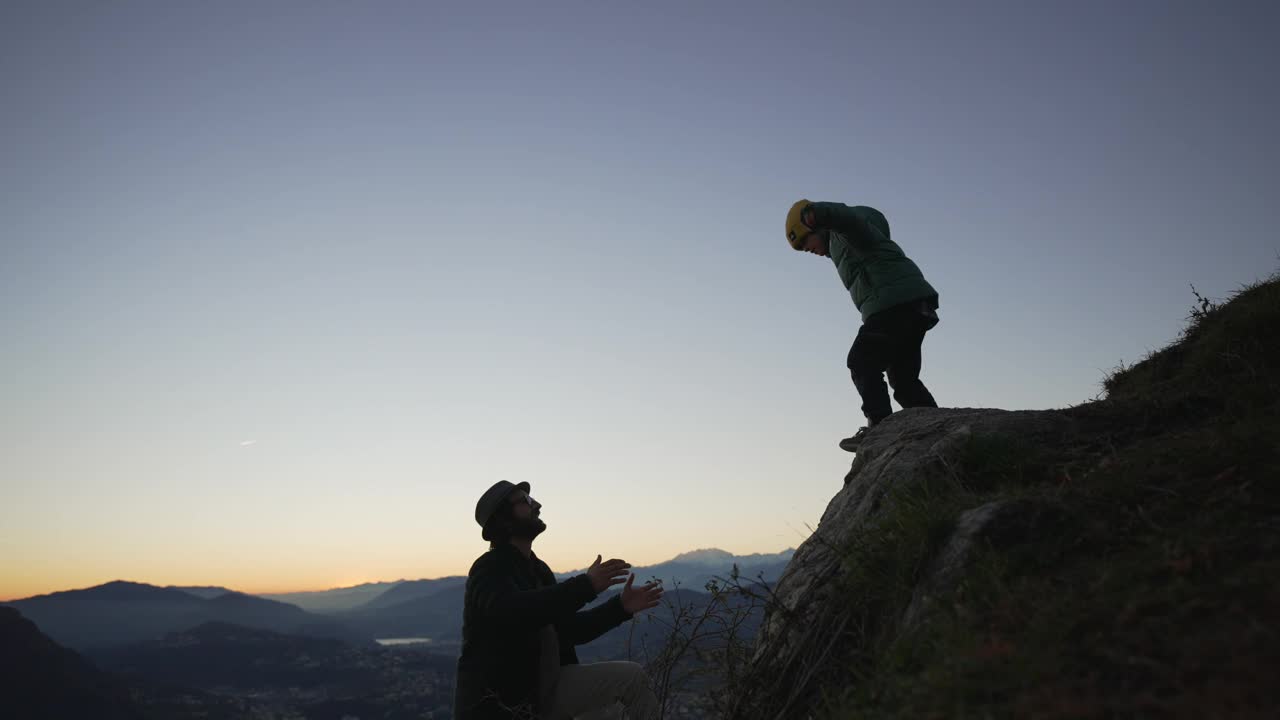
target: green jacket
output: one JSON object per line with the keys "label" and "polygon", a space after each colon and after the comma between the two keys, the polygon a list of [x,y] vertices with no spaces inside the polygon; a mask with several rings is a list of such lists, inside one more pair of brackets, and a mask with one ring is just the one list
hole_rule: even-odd
{"label": "green jacket", "polygon": [[900,247],[890,239],[889,225],[884,215],[874,208],[863,206],[850,207],[840,203],[816,202],[811,204],[816,229],[829,231],[829,245],[830,255],[846,288],[849,292],[864,321],[872,315],[898,305],[937,296],[937,291],[927,282],[918,266],[906,256]]}

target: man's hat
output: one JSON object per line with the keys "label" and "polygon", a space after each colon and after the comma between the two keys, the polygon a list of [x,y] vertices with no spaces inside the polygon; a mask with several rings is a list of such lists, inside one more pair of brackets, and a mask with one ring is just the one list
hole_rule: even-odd
{"label": "man's hat", "polygon": [[530,490],[530,485],[527,481],[514,484],[504,479],[496,483],[485,492],[477,503],[475,514],[476,521],[483,529],[502,506],[509,495],[517,489],[522,490],[528,494]]}

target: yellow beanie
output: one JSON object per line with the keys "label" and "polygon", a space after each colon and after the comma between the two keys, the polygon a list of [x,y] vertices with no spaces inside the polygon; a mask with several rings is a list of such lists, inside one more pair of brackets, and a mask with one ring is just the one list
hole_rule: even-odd
{"label": "yellow beanie", "polygon": [[789,244],[796,250],[800,250],[802,241],[811,230],[804,223],[802,217],[804,209],[811,204],[810,201],[802,199],[794,204],[787,214],[785,231]]}

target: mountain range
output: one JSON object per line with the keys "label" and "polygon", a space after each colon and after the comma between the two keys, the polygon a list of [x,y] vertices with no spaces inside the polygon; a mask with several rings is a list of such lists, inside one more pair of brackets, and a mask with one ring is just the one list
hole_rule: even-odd
{"label": "mountain range", "polygon": [[61,644],[81,650],[133,643],[151,639],[167,633],[211,622],[233,623],[303,635],[333,637],[353,641],[369,639],[331,618],[306,612],[296,606],[235,592],[206,597],[183,590],[122,581],[116,581],[87,589],[59,592],[6,603],[35,623],[48,635]]}
{"label": "mountain range", "polygon": [[[453,576],[443,578],[376,583],[316,592],[255,596],[213,586],[162,587],[118,580],[87,589],[59,592],[8,602],[58,643],[83,651],[152,642],[166,635],[210,623],[230,624],[291,635],[334,638],[358,644],[368,644],[375,638],[425,637],[448,646],[460,640],[465,577]],[[793,551],[737,556],[715,548],[688,552],[660,564],[633,569],[639,579],[661,578],[669,589],[701,590],[713,578],[726,578],[736,566],[744,583],[761,577],[768,583],[779,577]],[[278,600],[289,596],[306,603],[306,607]],[[581,570],[558,574],[561,578],[579,574]]]}
{"label": "mountain range", "polygon": [[[14,686],[0,695],[0,716],[9,717],[9,709],[54,708],[19,717],[183,718],[229,719],[248,716],[266,708],[305,707],[309,716],[417,717],[446,710],[459,639],[466,578],[455,577],[375,583],[326,591],[259,597],[216,586],[158,586],[122,581],[17,600],[0,609],[0,679]],[[778,577],[792,553],[737,556],[715,548],[684,553],[666,562],[634,569],[639,579],[661,578],[668,587],[667,606],[642,615],[634,628],[606,634],[579,649],[582,660],[644,659],[663,646],[678,606],[695,616],[713,597],[703,591],[708,579],[731,576],[735,567],[745,583],[758,575],[770,583]],[[380,647],[373,638],[429,638],[431,642],[404,650]],[[740,626],[741,633],[754,633],[761,618],[754,611]],[[278,600],[282,597],[300,598],[310,609]],[[605,603],[616,588],[596,599]]]}
{"label": "mountain range", "polygon": [[[264,598],[295,605],[309,612],[325,614],[342,614],[352,611],[364,612],[426,597],[446,588],[465,585],[465,576],[449,576],[444,578],[374,582],[326,590],[289,593],[258,594]],[[744,581],[763,575],[766,581],[772,581],[779,576],[794,552],[791,548],[778,553],[735,555],[716,547],[689,551],[658,564],[636,568],[635,572],[643,579],[658,577],[670,586],[677,585],[688,588],[701,588],[713,577],[726,577],[736,564]],[[207,597],[231,591],[224,588],[177,588]],[[556,574],[561,579],[582,573],[586,569],[577,569]]]}
{"label": "mountain range", "polygon": [[310,591],[287,593],[258,594],[264,598],[295,605],[307,611],[321,613],[348,610],[373,600],[391,589],[408,582],[402,579],[394,581],[363,583],[359,585],[319,591]]}
{"label": "mountain range", "polygon": [[[712,580],[727,580],[736,566],[738,576],[744,585],[760,579],[767,583],[772,582],[781,576],[795,550],[789,549],[773,554],[734,555],[723,550],[711,548],[686,552],[670,560],[652,566],[633,568],[638,580],[660,579],[668,589],[676,587],[698,590],[703,588]],[[558,574],[559,577],[568,577],[586,571],[582,569]]]}

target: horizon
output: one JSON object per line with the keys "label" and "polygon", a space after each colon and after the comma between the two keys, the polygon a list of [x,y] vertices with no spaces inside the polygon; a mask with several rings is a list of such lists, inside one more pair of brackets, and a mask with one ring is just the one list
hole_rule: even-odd
{"label": "horizon", "polygon": [[[368,580],[316,589],[281,590],[252,590],[218,584],[201,583],[195,584],[158,583],[149,581],[118,578],[96,582],[81,587],[63,588],[32,593],[20,596],[0,597],[0,604],[63,592],[74,592],[92,589],[117,582],[144,585],[165,589],[200,588],[219,588],[248,595],[262,596],[269,595],[286,595],[308,593],[322,593],[355,588],[363,585],[384,584],[396,585],[401,583],[425,580],[435,580],[453,577],[464,577],[468,574],[464,571],[440,575],[413,577],[406,576],[395,580]],[[709,550],[717,550],[730,553],[733,557],[743,557],[755,555],[771,555],[794,551],[795,547],[790,546],[771,553],[734,553],[713,547],[693,549],[663,560],[644,563],[632,563],[633,568],[643,568],[674,561],[683,555]],[[563,573],[583,569],[579,567],[552,570],[556,573]]]}
{"label": "horizon", "polygon": [[1176,339],[1197,291],[1216,299],[1276,268],[1280,101],[1273,89],[1280,4],[1243,2],[1224,10],[1188,2],[905,4],[818,3],[805,10],[769,4],[465,7],[233,1],[196,5],[75,1],[0,5],[1,172],[0,373],[8,380],[0,421],[0,597],[23,597],[125,576],[241,588],[331,587],[365,578],[458,575],[486,548],[474,519],[475,501],[495,480],[529,481],[549,526],[538,554],[554,567],[584,567],[598,553],[648,565],[692,547],[729,547],[746,554],[799,545],[837,492],[852,459],[836,445],[864,423],[845,361],[861,320],[829,260],[793,251],[782,236],[786,210],[799,198],[880,208],[897,242],[940,293],[940,323],[924,341],[922,378],[942,407],[1063,408],[1098,397],[1107,372]]}

